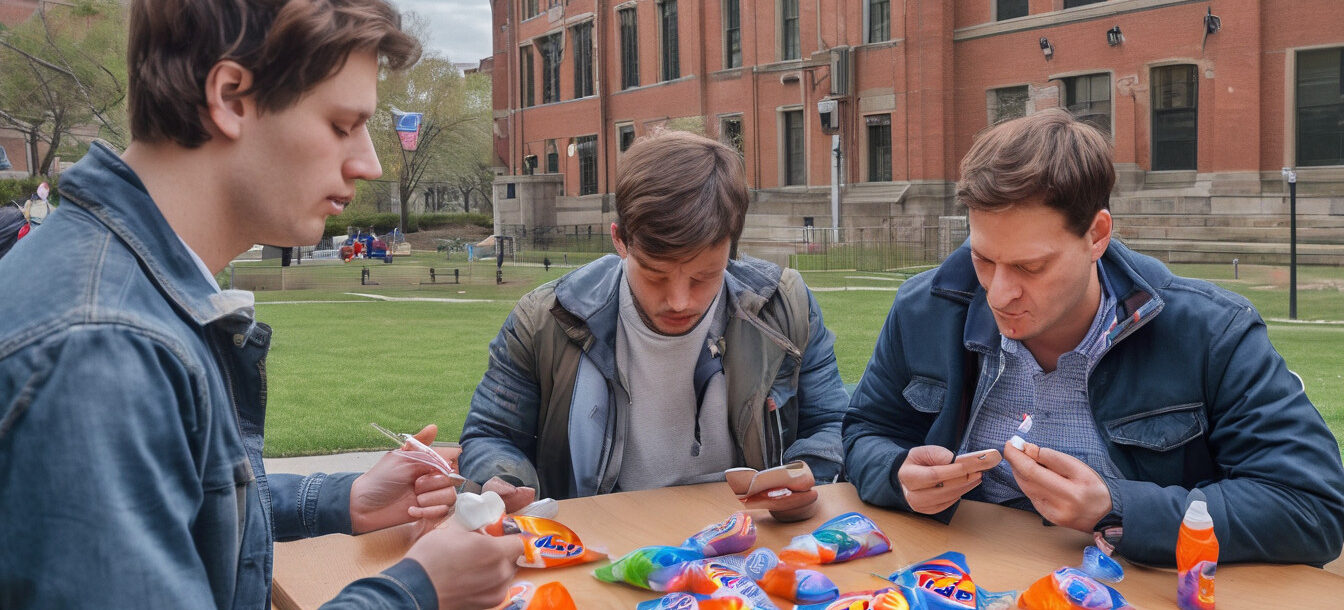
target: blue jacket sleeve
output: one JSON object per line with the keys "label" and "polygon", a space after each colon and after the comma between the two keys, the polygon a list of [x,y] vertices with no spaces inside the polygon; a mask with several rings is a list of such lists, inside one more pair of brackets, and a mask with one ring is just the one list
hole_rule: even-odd
{"label": "blue jacket sleeve", "polygon": [[506,320],[497,336],[489,345],[489,365],[473,395],[460,439],[462,450],[460,461],[463,477],[482,484],[497,475],[514,484],[539,489],[538,472],[528,456],[535,454],[540,398],[539,382],[533,369],[532,328],[524,314],[533,295],[526,295]]}
{"label": "blue jacket sleeve", "polygon": [[[863,501],[880,506],[911,510],[901,491],[896,474],[911,448],[924,444],[935,415],[922,413],[913,408],[902,393],[911,380],[911,373],[905,358],[906,347],[902,342],[898,310],[901,297],[899,293],[879,335],[870,361],[852,396],[845,416],[842,433],[847,473]],[[911,279],[901,290],[917,291]],[[943,516],[943,520],[950,519],[950,512]]]}
{"label": "blue jacket sleeve", "polygon": [[807,290],[809,313],[809,339],[802,355],[798,384],[798,432],[796,440],[785,452],[784,462],[801,459],[807,462],[818,482],[831,482],[842,474],[843,464],[840,437],[841,423],[848,401],[838,369],[834,352],[835,334],[825,326],[821,310],[811,291]]}
{"label": "blue jacket sleeve", "polygon": [[393,610],[398,609],[437,610],[439,601],[432,583],[421,565],[412,559],[404,559],[375,576],[358,580],[345,587],[335,598],[322,606],[322,610]]}
{"label": "blue jacket sleeve", "polygon": [[272,503],[272,517],[276,541],[287,541],[336,533],[353,534],[349,510],[351,485],[360,473],[341,473],[333,474],[317,473],[306,476],[284,473],[267,474]]}
{"label": "blue jacket sleeve", "polygon": [[211,608],[230,602],[222,582],[212,590],[211,577],[221,575],[206,565],[214,549],[199,546],[193,524],[204,494],[201,431],[211,426],[208,411],[199,405],[193,374],[172,351],[143,333],[112,326],[79,326],[0,360],[0,516],[0,608],[156,607]]}
{"label": "blue jacket sleeve", "polygon": [[[1302,383],[1289,369],[1269,341],[1266,328],[1255,311],[1246,306],[1211,347],[1205,375],[1210,449],[1223,477],[1199,486],[1206,495],[1220,545],[1220,562],[1260,561],[1323,564],[1339,556],[1344,539],[1344,471],[1337,442],[1305,393]],[[1174,535],[1182,518],[1187,490],[1181,487],[1161,487],[1152,482],[1115,480],[1121,500],[1124,533],[1116,551],[1133,560],[1157,564],[1174,565]]]}

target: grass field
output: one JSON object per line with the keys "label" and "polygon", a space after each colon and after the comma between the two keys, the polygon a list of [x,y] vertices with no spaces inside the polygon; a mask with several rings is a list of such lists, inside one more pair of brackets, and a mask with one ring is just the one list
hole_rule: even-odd
{"label": "grass field", "polygon": [[[505,285],[493,284],[494,265],[477,262],[472,275],[490,278],[490,283],[423,286],[398,285],[257,292],[259,318],[276,328],[269,362],[267,456],[288,456],[385,447],[382,437],[367,425],[371,420],[397,430],[412,431],[427,423],[438,423],[442,440],[456,440],[473,390],[487,366],[486,347],[518,298],[533,287],[563,274],[568,269],[505,264]],[[901,272],[833,271],[804,273],[837,339],[836,350],[841,377],[851,383],[861,376],[897,288],[917,268]],[[1291,367],[1303,377],[1308,393],[1338,437],[1344,437],[1344,323],[1270,323],[1270,336]],[[1178,273],[1210,279],[1249,298],[1269,318],[1287,318],[1286,269],[1242,266],[1239,279],[1233,280],[1231,266],[1176,266]],[[1344,322],[1344,268],[1302,268],[1299,279],[1299,318]],[[438,264],[435,256],[392,264]],[[384,301],[352,293],[395,299],[438,299],[410,301]]]}

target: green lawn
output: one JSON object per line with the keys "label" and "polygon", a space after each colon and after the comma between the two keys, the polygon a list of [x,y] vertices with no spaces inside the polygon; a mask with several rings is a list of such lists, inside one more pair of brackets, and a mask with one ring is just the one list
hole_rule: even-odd
{"label": "green lawn", "polygon": [[[480,263],[472,272],[490,282],[442,286],[396,285],[257,292],[258,316],[276,329],[269,363],[267,456],[289,456],[386,447],[384,441],[368,424],[371,420],[400,431],[414,431],[427,422],[440,424],[442,440],[456,440],[472,393],[487,364],[486,348],[518,297],[536,285],[560,276],[566,269],[505,265],[505,285],[493,284],[494,265]],[[842,379],[854,383],[861,376],[895,293],[908,273],[830,271],[804,273],[837,339],[836,352]],[[1337,436],[1344,437],[1344,325],[1270,323],[1270,336],[1289,364],[1303,379],[1310,395]],[[1263,267],[1242,267],[1240,280],[1232,280],[1230,266],[1179,266],[1178,273],[1211,278],[1251,299],[1267,318],[1287,317],[1286,270]],[[1332,282],[1344,283],[1344,269],[1303,268],[1298,285],[1315,287],[1299,291],[1299,318],[1344,321],[1344,298]],[[349,293],[371,294],[391,298],[482,299],[490,302],[381,301]],[[399,261],[390,266],[438,264],[428,257]]]}

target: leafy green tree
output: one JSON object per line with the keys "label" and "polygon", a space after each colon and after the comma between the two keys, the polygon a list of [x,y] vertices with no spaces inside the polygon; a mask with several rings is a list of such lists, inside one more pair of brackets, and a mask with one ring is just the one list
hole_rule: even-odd
{"label": "leafy green tree", "polygon": [[0,125],[23,131],[31,143],[44,142],[47,146],[35,173],[47,174],[56,155],[82,152],[91,136],[103,137],[115,146],[124,147],[129,135],[124,107],[126,88],[125,46],[126,42],[126,11],[122,3],[109,0],[74,0],[59,4],[42,2],[32,17],[12,29],[0,29]]}

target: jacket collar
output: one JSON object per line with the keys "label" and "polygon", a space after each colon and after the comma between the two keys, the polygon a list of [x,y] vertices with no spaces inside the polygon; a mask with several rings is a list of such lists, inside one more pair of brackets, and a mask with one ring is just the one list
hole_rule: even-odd
{"label": "jacket collar", "polygon": [[[1113,343],[1137,329],[1159,313],[1164,304],[1154,285],[1166,285],[1173,276],[1167,268],[1156,260],[1133,252],[1118,239],[1113,237],[1103,257],[1110,289],[1117,298],[1117,326],[1109,332]],[[963,334],[963,344],[989,350],[999,345],[1000,336],[995,322],[985,300],[986,296],[975,274],[968,241],[947,258],[934,272],[931,287],[932,294],[964,304],[968,308]]]}
{"label": "jacket collar", "polygon": [[[615,376],[615,344],[619,314],[618,293],[624,268],[624,261],[617,255],[609,254],[558,279],[554,289],[557,307],[552,311],[569,337],[582,345],[585,351],[604,374]],[[746,314],[755,316],[778,289],[782,268],[766,261],[745,256],[730,261],[724,275],[729,316],[739,309]]]}
{"label": "jacket collar", "polygon": [[62,199],[90,213],[126,244],[167,299],[201,326],[250,307],[250,299],[239,299],[238,291],[227,291],[221,295],[201,273],[189,252],[163,216],[137,175],[111,150],[95,142],[83,159],[63,174],[60,186]]}

